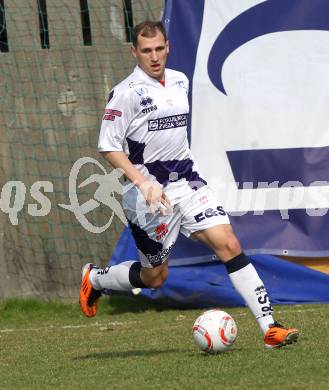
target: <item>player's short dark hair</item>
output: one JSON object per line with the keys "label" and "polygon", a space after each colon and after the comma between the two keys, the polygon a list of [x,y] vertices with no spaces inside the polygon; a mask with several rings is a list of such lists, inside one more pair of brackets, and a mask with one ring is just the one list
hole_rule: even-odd
{"label": "player's short dark hair", "polygon": [[137,42],[139,34],[140,35],[144,37],[151,38],[155,36],[158,31],[161,32],[164,37],[165,41],[167,41],[167,36],[163,23],[160,21],[151,21],[147,20],[145,21],[140,23],[133,28],[132,33],[132,43],[134,47],[137,47]]}

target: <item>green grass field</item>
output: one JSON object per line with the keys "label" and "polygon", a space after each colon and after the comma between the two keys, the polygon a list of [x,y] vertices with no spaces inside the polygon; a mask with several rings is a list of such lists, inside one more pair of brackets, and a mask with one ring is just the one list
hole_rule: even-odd
{"label": "green grass field", "polygon": [[239,334],[233,350],[220,355],[205,355],[195,347],[191,334],[192,325],[201,310],[167,310],[159,306],[128,297],[113,296],[110,301],[106,298],[102,299],[99,315],[91,320],[80,315],[78,304],[47,303],[34,300],[9,300],[0,304],[0,389],[212,389],[329,389],[329,305],[276,306],[276,318],[283,323],[298,327],[301,331],[300,341],[296,344],[277,350],[264,350],[259,328],[246,308],[225,308],[236,320]]}

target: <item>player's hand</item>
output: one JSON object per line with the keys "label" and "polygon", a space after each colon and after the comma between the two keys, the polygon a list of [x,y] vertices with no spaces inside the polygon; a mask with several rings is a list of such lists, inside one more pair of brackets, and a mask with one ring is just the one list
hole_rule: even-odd
{"label": "player's hand", "polygon": [[151,210],[152,214],[154,214],[159,211],[163,215],[169,214],[173,210],[169,200],[163,191],[163,186],[156,181],[151,181],[147,180],[140,184],[139,188]]}

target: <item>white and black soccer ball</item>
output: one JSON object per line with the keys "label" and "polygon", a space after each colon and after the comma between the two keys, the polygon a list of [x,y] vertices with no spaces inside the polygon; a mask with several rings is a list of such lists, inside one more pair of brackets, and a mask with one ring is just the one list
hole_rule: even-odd
{"label": "white and black soccer ball", "polygon": [[225,352],[232,346],[236,339],[237,335],[237,327],[235,322],[231,315],[230,315],[224,311],[216,309],[206,311],[197,318],[193,326],[192,334],[196,345],[204,352],[213,354]]}

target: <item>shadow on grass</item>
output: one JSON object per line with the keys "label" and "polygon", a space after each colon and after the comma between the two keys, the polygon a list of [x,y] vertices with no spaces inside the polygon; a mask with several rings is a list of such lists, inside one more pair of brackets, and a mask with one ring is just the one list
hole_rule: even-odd
{"label": "shadow on grass", "polygon": [[[202,310],[211,309],[217,306],[212,305],[197,305],[193,302],[176,301],[168,297],[165,297],[153,299],[143,295],[137,295],[121,292],[112,292],[112,295],[103,295],[105,299],[105,305],[103,305],[103,309],[107,312],[111,314],[136,313],[151,310],[161,312],[159,311],[174,310],[180,311],[189,310],[195,310],[197,309]],[[223,310],[225,310],[224,306],[221,306]],[[106,302],[106,296],[108,297]]]}
{"label": "shadow on grass", "polygon": [[140,357],[157,356],[160,354],[170,354],[185,353],[189,353],[192,351],[189,349],[171,349],[159,350],[153,349],[155,350],[140,350],[118,351],[109,351],[89,354],[73,358],[73,360],[99,359],[127,358],[128,357]]}
{"label": "shadow on grass", "polygon": [[105,312],[110,312],[110,314],[136,313],[142,312],[150,310],[157,311],[163,311],[172,308],[160,302],[156,302],[141,296],[125,295],[118,294],[114,294],[109,297],[108,301],[108,305],[103,305],[103,309],[105,309]]}

